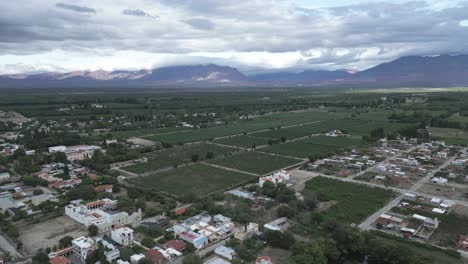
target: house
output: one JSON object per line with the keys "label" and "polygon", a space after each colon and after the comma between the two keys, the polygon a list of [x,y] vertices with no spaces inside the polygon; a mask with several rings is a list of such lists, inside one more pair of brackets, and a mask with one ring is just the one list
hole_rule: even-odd
{"label": "house", "polygon": [[134,238],[133,233],[134,235],[134,230],[128,227],[121,227],[119,228],[113,229],[111,232],[111,238],[120,245],[125,247],[130,245],[134,243]]}
{"label": "house", "polygon": [[255,263],[258,264],[272,264],[271,258],[268,256],[261,256],[257,257],[257,258]]}
{"label": "house", "polygon": [[439,226],[439,222],[437,218],[434,218],[434,219],[420,215],[416,214],[414,214],[413,213],[412,218],[415,219],[422,221],[424,227],[431,228],[431,229],[435,229]]}
{"label": "house", "polygon": [[460,235],[458,242],[458,248],[462,250],[468,251],[468,236]]}
{"label": "house", "polygon": [[213,220],[215,223],[219,223],[224,224],[229,223],[231,222],[231,218],[224,216],[220,214],[216,214],[218,215],[213,216]]}
{"label": "house", "polygon": [[405,200],[414,201],[418,198],[417,197],[415,194],[409,193],[404,193],[403,198]]}
{"label": "house", "polygon": [[2,172],[4,173],[0,173],[0,183],[3,182],[8,181],[11,177],[9,172]]}
{"label": "house", "polygon": [[212,258],[211,258],[204,262],[204,264],[231,264],[231,262],[217,256],[216,256]]}
{"label": "house", "polygon": [[283,183],[291,180],[291,174],[284,170],[277,172],[268,176],[259,178],[259,185],[262,189],[264,183],[269,181],[270,182],[274,183],[275,185],[279,183]]}
{"label": "house", "polygon": [[259,232],[259,228],[258,224],[250,222],[247,226],[243,226],[239,228],[238,229],[234,234],[234,237],[242,241],[247,239],[251,237],[255,234],[258,234]]}
{"label": "house", "polygon": [[145,258],[145,255],[143,254],[135,254],[131,256],[130,259],[131,264],[138,264],[138,263],[140,260]]}
{"label": "house", "polygon": [[55,257],[50,259],[49,262],[51,264],[71,264],[71,263],[70,259],[69,259],[65,257],[59,256],[61,257]]}
{"label": "house", "polygon": [[179,252],[184,252],[186,249],[186,245],[183,241],[179,240],[171,240],[165,243],[164,248],[165,249],[171,248]]}
{"label": "house", "polygon": [[224,246],[220,246],[215,249],[214,253],[226,259],[231,260],[232,260],[235,254],[235,250],[229,247]]}
{"label": "house", "polygon": [[152,261],[153,264],[162,264],[166,262],[166,259],[163,254],[159,251],[155,249],[149,249],[145,254],[148,259]]}
{"label": "house", "polygon": [[111,184],[107,184],[105,185],[101,185],[97,186],[94,188],[96,192],[100,193],[104,192],[111,193],[113,192],[113,185]]}
{"label": "house", "polygon": [[71,188],[78,186],[80,183],[81,185],[81,179],[77,178],[72,178],[72,179],[61,181],[56,182],[49,185],[49,187],[56,189],[60,189]]}
{"label": "house", "polygon": [[433,177],[431,180],[432,183],[439,184],[445,184],[449,181],[445,178],[441,177]]}
{"label": "house", "polygon": [[289,226],[288,220],[286,217],[282,217],[275,220],[266,224],[264,224],[264,228],[274,231],[280,231],[282,232],[286,230]]}
{"label": "house", "polygon": [[115,208],[117,202],[108,198],[89,203],[85,205],[80,204],[80,201],[73,201],[65,207],[65,214],[74,220],[86,226],[95,225],[98,227],[100,233],[110,231],[114,228],[134,223],[141,220],[142,216],[142,212],[141,209],[131,214],[124,212],[108,213],[107,211]]}
{"label": "house", "polygon": [[196,233],[192,231],[187,231],[179,234],[179,239],[191,244],[196,248],[194,249],[200,249],[204,247],[204,246],[208,244],[208,239],[206,236]]}
{"label": "house", "polygon": [[447,159],[448,155],[448,153],[446,152],[437,152],[436,156],[438,157],[436,158],[443,159]]}
{"label": "house", "polygon": [[57,146],[49,147],[49,153],[63,152],[66,156],[69,161],[83,160],[86,159],[91,158],[96,150],[102,149],[98,146],[92,145],[85,145],[69,146],[69,147],[61,145],[62,146]]}
{"label": "house", "polygon": [[98,238],[96,241],[97,244],[101,244],[103,248],[104,253],[104,257],[105,255],[107,261],[112,263],[113,262],[117,260],[120,256],[120,253],[119,248],[118,248],[112,243],[105,238]]}
{"label": "house", "polygon": [[97,246],[94,240],[90,238],[82,236],[73,240],[72,241],[72,247],[74,255],[76,255],[84,264],[84,262],[90,253],[96,249],[97,249]]}

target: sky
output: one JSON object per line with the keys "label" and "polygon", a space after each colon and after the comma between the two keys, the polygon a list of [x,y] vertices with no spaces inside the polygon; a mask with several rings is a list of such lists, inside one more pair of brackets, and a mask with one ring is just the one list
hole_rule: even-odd
{"label": "sky", "polygon": [[361,70],[404,56],[415,55],[468,54],[468,0],[419,0],[413,1],[393,0],[195,0],[17,0],[0,2],[0,74],[33,73],[49,71],[65,72],[79,70],[135,70],[180,65],[213,63],[235,67],[246,73],[289,70],[294,71],[306,69],[338,69]]}

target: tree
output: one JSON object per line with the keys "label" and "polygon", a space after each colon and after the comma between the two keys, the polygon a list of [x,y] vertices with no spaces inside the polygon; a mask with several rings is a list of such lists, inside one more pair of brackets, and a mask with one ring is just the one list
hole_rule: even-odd
{"label": "tree", "polygon": [[202,259],[198,256],[193,254],[189,254],[183,259],[182,264],[201,264],[203,263]]}
{"label": "tree", "polygon": [[318,199],[317,193],[307,189],[305,189],[303,193],[304,201],[304,202],[307,207],[307,208],[311,210],[316,208],[319,202]]}
{"label": "tree", "polygon": [[277,212],[278,217],[286,217],[290,218],[295,216],[296,212],[294,209],[289,206],[285,205],[281,205],[283,206],[278,207]]}
{"label": "tree", "polygon": [[267,230],[268,231],[264,232],[265,239],[268,244],[273,247],[285,249],[288,249],[293,246],[295,242],[295,238],[292,234],[288,232],[284,232]]}
{"label": "tree", "polygon": [[39,250],[32,258],[32,264],[49,264],[49,258],[47,254],[41,250]]}
{"label": "tree", "polygon": [[213,159],[214,157],[214,153],[212,152],[207,152],[206,155],[206,159]]}
{"label": "tree", "polygon": [[280,138],[281,142],[286,142],[287,138],[283,136]]}
{"label": "tree", "polygon": [[145,258],[142,259],[138,261],[138,264],[153,264],[153,262],[149,259],[145,257]]}
{"label": "tree", "polygon": [[149,248],[152,248],[156,246],[156,242],[151,238],[149,237],[144,237],[141,242],[141,244]]}
{"label": "tree", "polygon": [[61,248],[65,248],[71,246],[73,238],[74,237],[68,236],[66,236],[62,238],[59,241],[59,245]]}
{"label": "tree", "polygon": [[197,162],[199,159],[199,155],[198,154],[194,154],[193,156],[192,154],[191,161],[193,162]]}
{"label": "tree", "polygon": [[90,225],[88,228],[88,232],[89,236],[95,237],[94,236],[98,235],[98,231],[99,231],[97,226],[95,225]]}

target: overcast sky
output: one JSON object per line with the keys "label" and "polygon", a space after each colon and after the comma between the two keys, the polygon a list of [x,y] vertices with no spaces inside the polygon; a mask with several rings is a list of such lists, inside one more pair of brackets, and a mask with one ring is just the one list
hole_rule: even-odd
{"label": "overcast sky", "polygon": [[468,1],[446,0],[415,1],[385,0],[196,0],[16,0],[12,1],[2,0],[0,6],[0,73],[4,74],[28,72],[54,71],[136,69],[153,68],[172,65],[213,63],[232,66],[246,72],[287,69],[364,69],[405,55],[424,55],[468,53]]}

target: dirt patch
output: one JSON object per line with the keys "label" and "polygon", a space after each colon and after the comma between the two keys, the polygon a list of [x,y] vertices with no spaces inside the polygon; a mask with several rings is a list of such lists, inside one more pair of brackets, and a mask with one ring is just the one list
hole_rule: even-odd
{"label": "dirt patch", "polygon": [[52,248],[57,245],[60,239],[66,236],[70,236],[75,238],[87,234],[87,231],[85,227],[66,216],[62,216],[57,218],[34,224],[29,224],[23,223],[19,224],[18,228],[20,231],[20,235],[19,239],[23,242],[23,253],[28,256],[34,255],[38,249]]}
{"label": "dirt patch", "polygon": [[258,255],[261,256],[270,256],[272,263],[279,264],[284,264],[288,263],[287,259],[291,256],[291,252],[287,250],[276,248],[267,247],[261,251]]}
{"label": "dirt patch", "polygon": [[138,145],[146,147],[150,147],[160,145],[160,143],[158,142],[145,139],[136,137],[131,137],[126,140],[136,145]]}
{"label": "dirt patch", "polygon": [[466,195],[464,194],[468,192],[468,187],[463,188],[446,185],[427,183],[416,190],[419,192],[424,193],[444,198],[457,200],[468,201],[468,199],[464,196]]}
{"label": "dirt patch", "polygon": [[318,206],[314,211],[318,213],[325,211],[326,211],[338,202],[334,201],[326,201],[324,202],[320,202]]}

